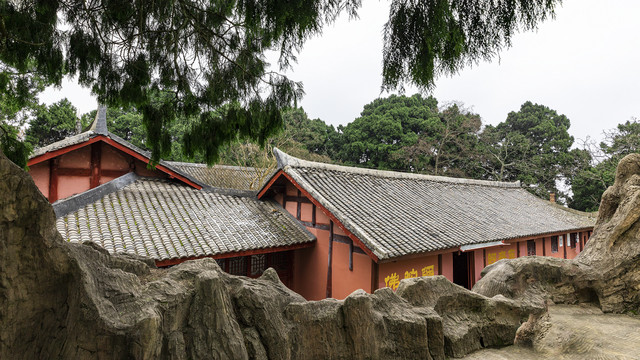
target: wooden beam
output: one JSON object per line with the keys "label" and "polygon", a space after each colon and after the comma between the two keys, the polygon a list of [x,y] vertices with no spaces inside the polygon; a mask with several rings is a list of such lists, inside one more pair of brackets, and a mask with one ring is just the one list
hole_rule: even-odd
{"label": "wooden beam", "polygon": [[90,188],[94,188],[100,185],[101,173],[101,142],[91,144],[91,160],[90,169],[91,173],[90,184]]}
{"label": "wooden beam", "polygon": [[312,202],[307,198],[302,196],[301,197],[299,193],[298,196],[294,196],[286,195],[286,201],[291,202],[307,203],[311,204]]}
{"label": "wooden beam", "polygon": [[[257,198],[260,199],[265,195],[268,190],[274,186],[274,184],[279,178],[283,176],[284,172],[282,170],[278,170],[268,182],[268,183],[264,185],[261,191],[257,194]],[[285,192],[283,192],[283,207],[285,207],[284,203],[286,202],[286,186],[285,188]],[[278,185],[276,186],[280,186],[282,185]]]}
{"label": "wooden beam", "polygon": [[95,137],[90,139],[85,142],[78,144],[69,146],[55,151],[49,152],[33,158],[28,161],[27,166],[32,166],[50,159],[52,159],[64,154],[78,149],[89,145],[96,142],[100,141],[100,137]]}
{"label": "wooden beam", "polygon": [[[150,161],[150,159],[138,153],[133,150],[128,148],[105,136],[98,136],[101,140],[123,152],[124,152],[141,161],[148,164]],[[200,190],[202,187],[185,177],[175,172],[160,164],[156,164],[155,168],[167,174],[172,178],[178,179],[188,185]]]}
{"label": "wooden beam", "polygon": [[349,246],[349,270],[352,271],[353,271],[353,258],[354,248],[353,241],[350,241]]}
{"label": "wooden beam", "polygon": [[317,226],[316,225],[316,213],[317,209],[315,204],[312,204],[312,222],[311,222],[313,227]]}
{"label": "wooden beam", "polygon": [[312,222],[300,221],[299,221],[301,224],[307,227],[323,230],[329,230],[329,225],[327,224],[315,224],[315,226]]}
{"label": "wooden beam", "polygon": [[451,247],[453,248],[448,248],[432,251],[430,251],[405,255],[392,258],[381,260],[380,263],[384,263],[400,261],[408,260],[417,258],[421,258],[427,256],[431,256],[441,254],[456,252],[460,251],[460,247]]}
{"label": "wooden beam", "polygon": [[329,239],[328,260],[327,278],[326,289],[326,298],[331,298],[332,296],[332,263],[333,241],[333,236],[334,232],[333,225],[333,221],[331,221],[330,224],[330,235]]}
{"label": "wooden beam", "polygon": [[[55,158],[61,155],[95,143],[101,141],[106,143],[131,156],[145,163],[149,163],[150,159],[142,155],[127,147],[122,145],[108,137],[103,135],[98,135],[82,143],[70,146],[35,157],[29,160],[27,164],[28,166],[32,166],[38,163]],[[155,168],[167,174],[172,178],[176,178],[182,182],[199,190],[203,187],[185,177],[173,171],[162,165],[158,164]]]}
{"label": "wooden beam", "polygon": [[371,283],[372,281],[371,288],[371,293],[378,289],[379,273],[379,264],[372,260],[371,263]]}
{"label": "wooden beam", "polygon": [[59,158],[54,158],[50,160],[49,169],[50,167],[49,186],[49,197],[48,197],[50,204],[58,200],[58,174]]}
{"label": "wooden beam", "polygon": [[90,169],[82,168],[58,168],[57,171],[58,176],[81,176],[86,177],[91,175],[91,171]]}
{"label": "wooden beam", "polygon": [[258,249],[225,253],[223,254],[211,255],[195,257],[178,258],[165,260],[156,260],[155,262],[157,267],[163,267],[176,265],[189,260],[194,260],[206,258],[221,259],[225,259],[235,257],[252,255],[273,253],[292,250],[307,248],[315,246],[315,241],[310,242],[272,248]]}

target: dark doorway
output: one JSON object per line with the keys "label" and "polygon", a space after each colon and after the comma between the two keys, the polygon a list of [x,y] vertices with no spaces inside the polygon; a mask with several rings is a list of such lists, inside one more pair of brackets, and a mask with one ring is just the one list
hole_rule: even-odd
{"label": "dark doorway", "polygon": [[453,253],[453,283],[457,284],[466,288],[470,288],[469,256],[470,254],[473,255],[473,253],[461,252],[463,253]]}
{"label": "dark doorway", "polygon": [[528,240],[527,243],[527,255],[530,256],[535,256],[536,254],[536,249],[535,240]]}

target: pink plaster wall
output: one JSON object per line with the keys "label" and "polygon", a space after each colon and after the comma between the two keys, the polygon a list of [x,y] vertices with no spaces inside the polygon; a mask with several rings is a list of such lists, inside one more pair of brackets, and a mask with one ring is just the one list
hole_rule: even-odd
{"label": "pink plaster wall", "polygon": [[65,154],[59,156],[59,168],[70,168],[87,169],[90,167],[91,157],[91,146],[85,146],[83,147]]}
{"label": "pink plaster wall", "polygon": [[107,170],[116,170],[129,171],[129,162],[130,156],[106,144],[102,144],[101,153],[101,168]]}
{"label": "pink plaster wall", "polygon": [[326,286],[328,262],[328,247],[329,231],[319,229],[309,228],[307,229],[318,238],[315,247],[294,251],[294,271],[292,285],[292,290],[298,293],[308,300],[320,300],[325,298],[326,294]]}
{"label": "pink plaster wall", "polygon": [[332,273],[332,297],[338,299],[343,299],[356,290],[361,289],[371,293],[371,277],[372,261],[367,255],[353,252],[353,270],[349,270],[349,257],[350,249],[348,244],[340,243],[334,241],[333,246]]}
{"label": "pink plaster wall", "polygon": [[538,238],[540,239],[535,239],[536,251],[536,256],[543,256],[543,243],[542,238]]}
{"label": "pink plaster wall", "polygon": [[90,189],[90,177],[84,176],[59,176],[58,181],[58,198],[61,199],[83,192]]}
{"label": "pink plaster wall", "polygon": [[49,161],[45,161],[29,167],[29,172],[38,188],[43,195],[48,198],[49,194],[49,180],[50,174]]}
{"label": "pink plaster wall", "polygon": [[452,282],[453,282],[453,253],[444,253],[446,254],[442,254],[442,273],[446,278]]}
{"label": "pink plaster wall", "polygon": [[301,206],[301,220],[304,221],[308,222],[312,222],[313,218],[313,205],[310,203],[302,203]]}

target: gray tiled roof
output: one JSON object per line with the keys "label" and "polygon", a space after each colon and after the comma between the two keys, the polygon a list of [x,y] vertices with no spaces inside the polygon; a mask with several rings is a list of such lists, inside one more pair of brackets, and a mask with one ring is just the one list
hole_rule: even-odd
{"label": "gray tiled roof", "polygon": [[536,197],[520,187],[519,183],[506,183],[432,176],[365,169],[325,164],[300,160],[289,156],[276,149],[274,153],[278,159],[279,167],[289,175],[335,216],[380,259],[388,259],[400,256],[460,246],[490,242],[555,232],[591,228],[596,219],[563,208]]}
{"label": "gray tiled roof", "polygon": [[258,191],[273,174],[273,169],[263,169],[251,167],[246,167],[222,165],[207,166],[206,164],[178,162],[166,162],[171,166],[187,174],[196,179],[201,183],[212,187],[253,191]]}
{"label": "gray tiled roof", "polygon": [[64,238],[71,242],[92,241],[112,253],[125,253],[147,256],[160,261],[164,260],[215,255],[241,251],[279,247],[315,241],[314,237],[292,217],[272,201],[260,201],[253,197],[244,197],[204,190],[197,190],[181,184],[164,180],[142,178],[57,219],[57,228]]}

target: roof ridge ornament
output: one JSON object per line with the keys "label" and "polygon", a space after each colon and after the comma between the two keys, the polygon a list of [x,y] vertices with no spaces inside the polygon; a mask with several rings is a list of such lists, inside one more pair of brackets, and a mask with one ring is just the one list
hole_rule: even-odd
{"label": "roof ridge ornament", "polygon": [[96,114],[95,118],[89,127],[89,130],[93,131],[98,134],[104,135],[108,135],[108,130],[106,121],[106,117],[107,109],[106,105],[101,104],[98,108]]}

